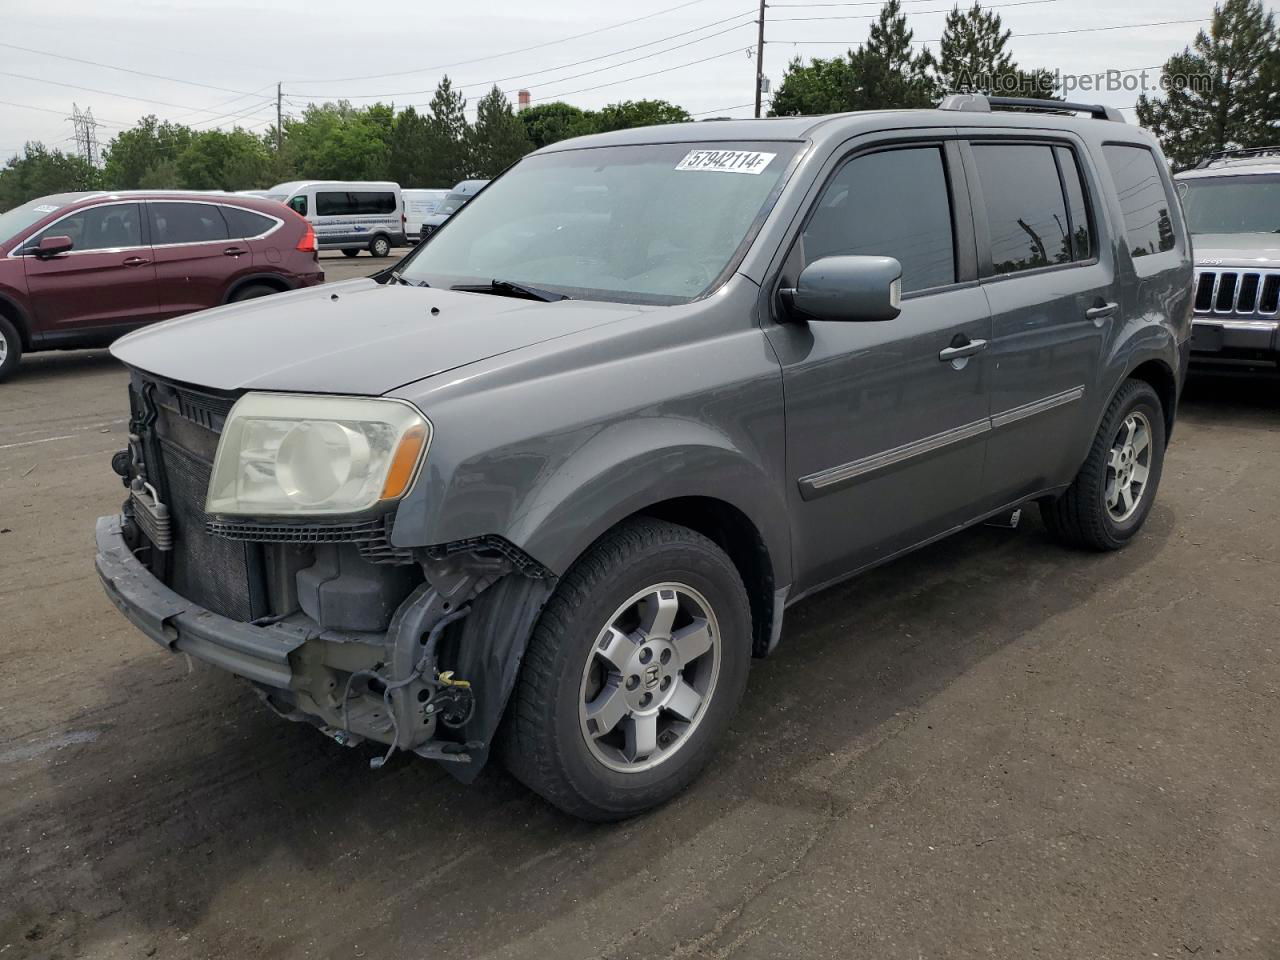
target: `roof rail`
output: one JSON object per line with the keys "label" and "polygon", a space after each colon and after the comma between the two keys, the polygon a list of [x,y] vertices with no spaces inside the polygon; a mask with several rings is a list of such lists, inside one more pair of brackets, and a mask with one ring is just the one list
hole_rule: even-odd
{"label": "roof rail", "polygon": [[1258,147],[1225,149],[1212,152],[1209,157],[1197,164],[1196,170],[1205,168],[1215,161],[1229,159],[1239,159],[1256,158],[1272,156],[1280,156],[1280,145]]}
{"label": "roof rail", "polygon": [[1009,108],[1022,108],[1041,112],[1064,113],[1086,112],[1094,118],[1124,123],[1124,119],[1118,110],[1110,106],[1044,99],[989,96],[980,93],[951,94],[942,100],[938,108],[945,110],[972,112],[992,112],[992,107]]}

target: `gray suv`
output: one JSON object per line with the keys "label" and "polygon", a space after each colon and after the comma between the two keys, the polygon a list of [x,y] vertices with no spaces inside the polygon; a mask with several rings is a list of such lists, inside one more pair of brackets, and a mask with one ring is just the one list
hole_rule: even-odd
{"label": "gray suv", "polygon": [[375,768],[398,750],[434,759],[468,782],[496,749],[516,776],[560,808],[585,819],[619,819],[665,801],[697,776],[728,727],[745,689],[749,662],[778,647],[787,608],[818,590],[966,527],[1035,500],[1053,534],[1076,547],[1116,550],[1137,535],[1153,505],[1185,368],[1191,329],[1191,245],[1156,141],[1100,107],[1061,104],[1055,113],[996,111],[985,97],[965,97],[941,109],[689,124],[623,131],[555,144],[523,158],[397,267],[376,276],[209,311],[121,339],[112,350],[130,369],[130,446],[113,461],[128,490],[122,513],[97,521],[97,571],[119,610],[158,643],[242,676],[280,716],[313,725],[341,744],[376,743]]}
{"label": "gray suv", "polygon": [[1175,180],[1195,246],[1195,284],[1192,359],[1222,366],[1252,366],[1273,369],[1280,365],[1280,146],[1218,152],[1195,168],[1178,174]]}

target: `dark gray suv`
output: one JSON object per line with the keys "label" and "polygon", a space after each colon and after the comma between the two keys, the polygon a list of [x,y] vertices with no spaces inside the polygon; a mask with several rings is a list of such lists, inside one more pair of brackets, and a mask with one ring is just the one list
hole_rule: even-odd
{"label": "dark gray suv", "polygon": [[97,522],[97,568],[113,602],[153,640],[244,677],[283,718],[311,723],[340,743],[377,742],[376,767],[398,749],[441,761],[461,780],[471,780],[495,748],[518,778],[566,811],[591,819],[623,818],[670,798],[705,766],[743,695],[750,660],[777,647],[787,607],[815,591],[963,528],[1036,500],[1052,533],[1074,546],[1115,550],[1136,536],[1153,505],[1186,363],[1191,319],[1191,248],[1156,141],[1099,108],[1062,104],[1057,113],[993,111],[985,97],[966,97],[941,109],[660,126],[561,142],[522,159],[391,272],[210,311],[121,339],[113,351],[130,368],[131,444],[114,462],[129,491],[121,514]]}

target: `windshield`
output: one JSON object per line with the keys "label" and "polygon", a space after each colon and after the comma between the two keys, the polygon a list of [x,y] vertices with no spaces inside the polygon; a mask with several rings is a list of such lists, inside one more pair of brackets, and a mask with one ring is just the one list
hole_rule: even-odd
{"label": "windshield", "polygon": [[773,202],[787,163],[800,147],[795,142],[760,143],[658,144],[579,149],[527,157],[473,200],[407,262],[401,271],[407,279],[439,286],[486,284],[495,279],[516,282],[576,298],[664,304],[688,301],[710,288]]}
{"label": "windshield", "polygon": [[10,240],[33,224],[59,209],[63,204],[56,202],[51,198],[45,197],[33,201],[0,214],[0,241]]}
{"label": "windshield", "polygon": [[1280,174],[1187,179],[1177,183],[1189,229],[1192,234],[1280,233]]}
{"label": "windshield", "polygon": [[452,214],[462,207],[470,199],[471,195],[458,192],[451,192],[446,195],[444,200],[440,205],[439,212],[445,214]]}

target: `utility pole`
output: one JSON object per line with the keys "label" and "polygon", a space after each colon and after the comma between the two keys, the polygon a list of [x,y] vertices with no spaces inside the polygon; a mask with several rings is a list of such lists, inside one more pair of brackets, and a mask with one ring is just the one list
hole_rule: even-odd
{"label": "utility pole", "polygon": [[277,115],[276,140],[277,154],[281,153],[282,143],[282,83],[277,82]]}
{"label": "utility pole", "polygon": [[758,24],[758,39],[756,51],[755,105],[754,114],[755,118],[760,118],[761,110],[763,79],[763,62],[764,32],[766,0],[760,0]]}

